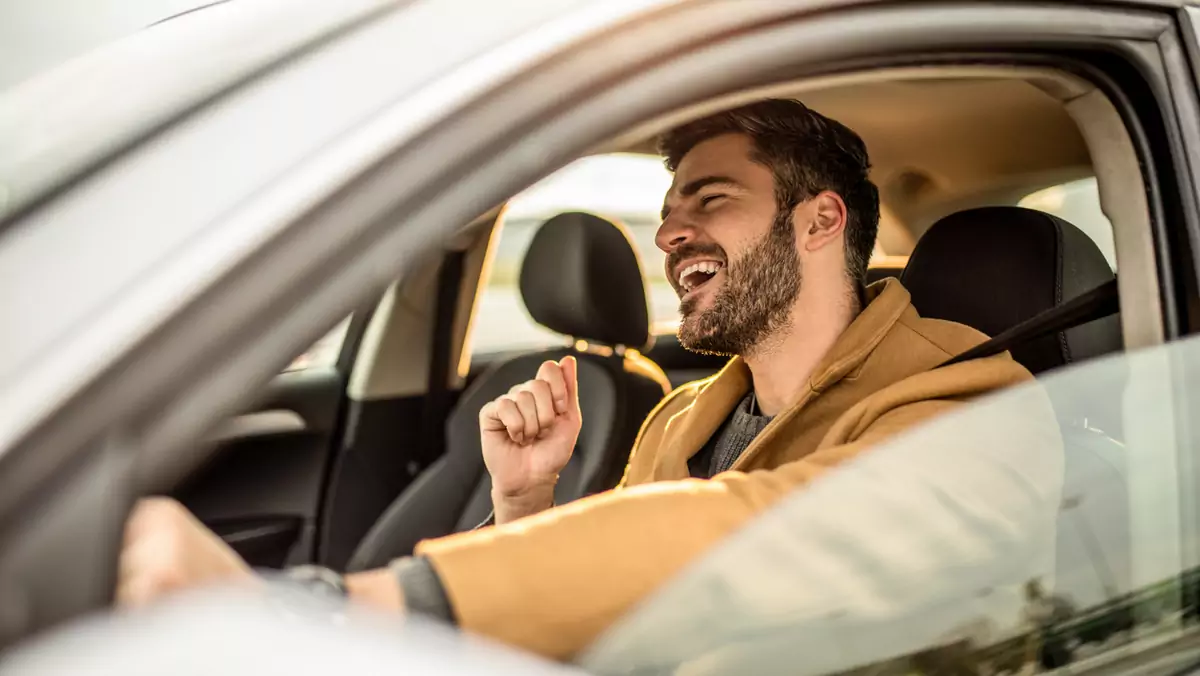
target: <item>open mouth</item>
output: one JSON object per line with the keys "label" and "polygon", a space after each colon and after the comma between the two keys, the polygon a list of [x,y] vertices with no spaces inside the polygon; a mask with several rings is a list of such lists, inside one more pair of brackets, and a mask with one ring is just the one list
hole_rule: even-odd
{"label": "open mouth", "polygon": [[701,261],[686,266],[679,272],[678,281],[678,286],[685,294],[694,291],[709,282],[723,267],[722,263],[715,261]]}

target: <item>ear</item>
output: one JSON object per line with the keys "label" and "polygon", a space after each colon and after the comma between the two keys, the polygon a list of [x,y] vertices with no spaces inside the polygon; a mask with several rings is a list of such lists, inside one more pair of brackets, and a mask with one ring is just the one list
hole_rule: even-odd
{"label": "ear", "polygon": [[809,251],[816,251],[838,240],[843,234],[847,221],[847,209],[845,203],[839,195],[831,191],[822,191],[808,201],[808,231],[804,239],[804,248]]}

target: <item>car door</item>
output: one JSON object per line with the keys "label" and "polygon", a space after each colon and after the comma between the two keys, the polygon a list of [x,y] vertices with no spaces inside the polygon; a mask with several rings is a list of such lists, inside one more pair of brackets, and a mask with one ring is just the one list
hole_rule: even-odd
{"label": "car door", "polygon": [[271,381],[253,407],[220,426],[208,441],[216,445],[209,462],[174,491],[173,495],[255,567],[274,567],[310,561],[314,558],[324,492],[339,439],[349,369],[365,324],[362,313],[343,321]]}

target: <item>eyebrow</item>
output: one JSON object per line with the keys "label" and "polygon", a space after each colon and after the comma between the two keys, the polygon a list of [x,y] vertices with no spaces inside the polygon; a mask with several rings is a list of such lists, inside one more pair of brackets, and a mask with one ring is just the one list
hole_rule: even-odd
{"label": "eyebrow", "polygon": [[[698,178],[689,182],[679,189],[679,194],[684,197],[689,197],[694,195],[702,189],[711,185],[720,185],[737,188],[742,187],[740,183],[731,177],[719,175],[711,175]],[[664,203],[660,215],[662,220],[665,220],[670,212],[670,208]]]}

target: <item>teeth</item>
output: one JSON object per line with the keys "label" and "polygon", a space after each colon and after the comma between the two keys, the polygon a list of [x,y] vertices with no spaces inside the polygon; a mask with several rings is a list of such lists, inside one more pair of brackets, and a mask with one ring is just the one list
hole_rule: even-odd
{"label": "teeth", "polygon": [[686,290],[693,288],[684,281],[687,276],[696,272],[703,272],[710,275],[714,275],[721,267],[720,263],[713,261],[703,261],[688,265],[680,271],[678,281],[679,285]]}

